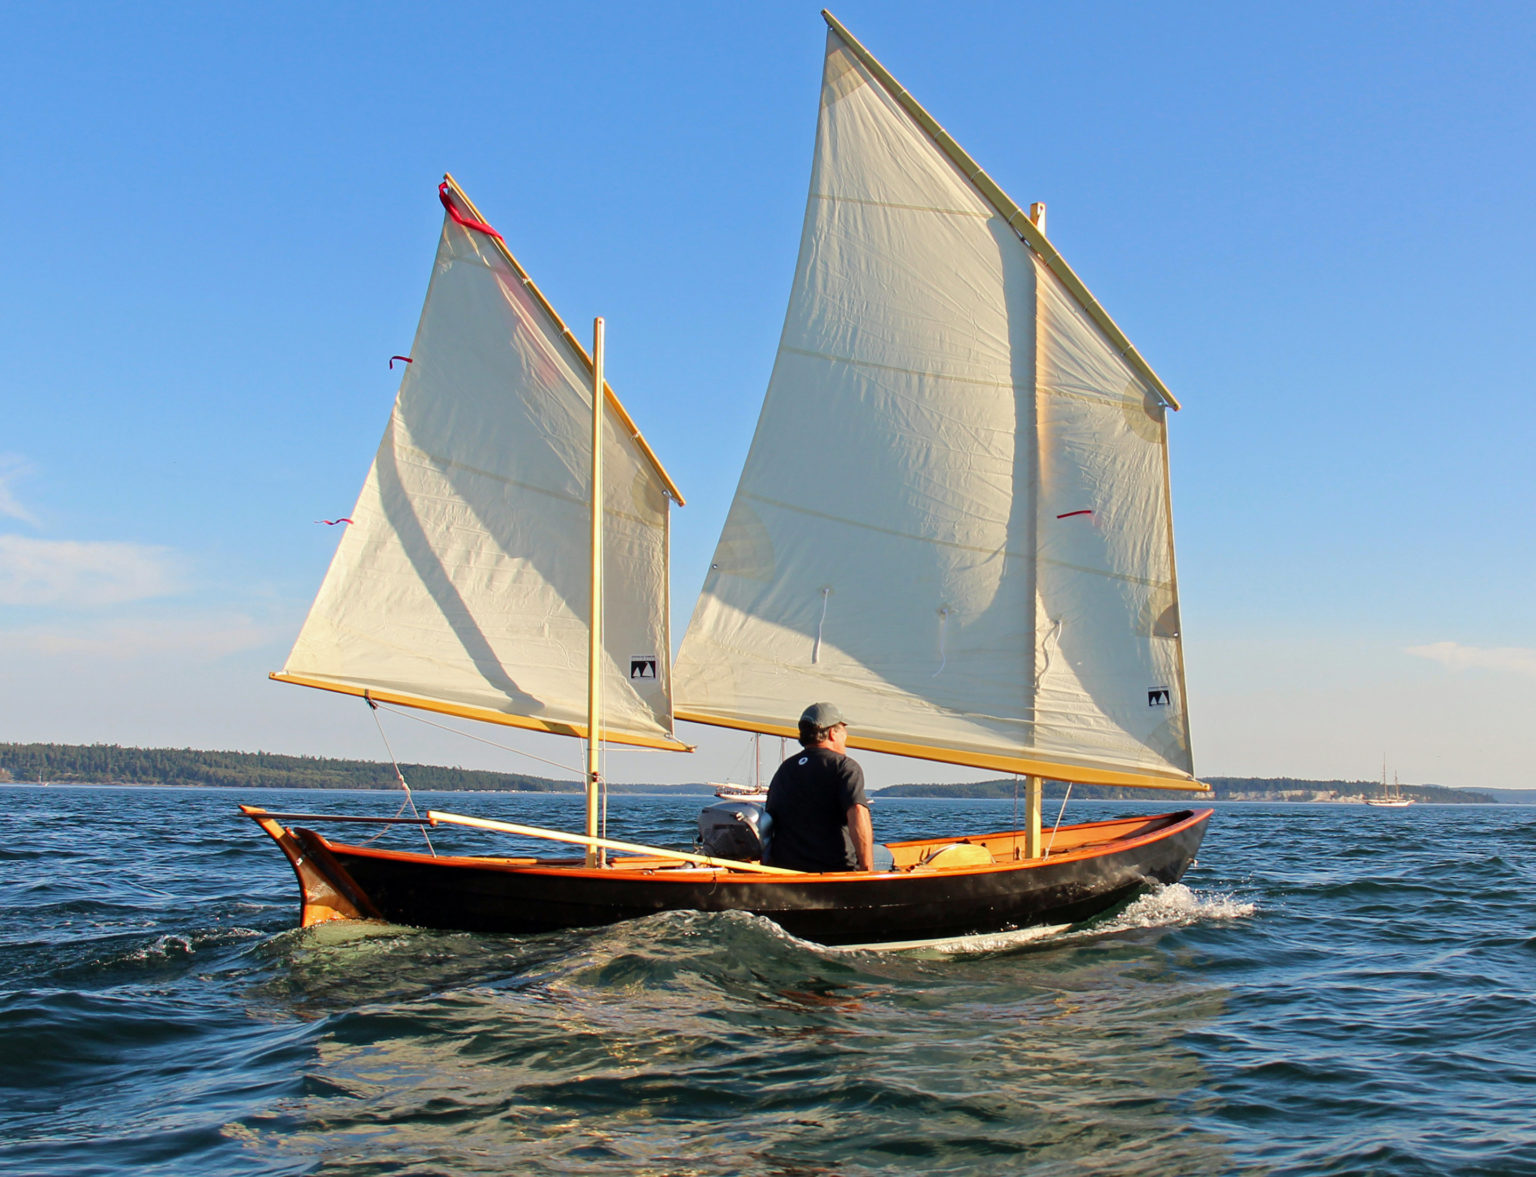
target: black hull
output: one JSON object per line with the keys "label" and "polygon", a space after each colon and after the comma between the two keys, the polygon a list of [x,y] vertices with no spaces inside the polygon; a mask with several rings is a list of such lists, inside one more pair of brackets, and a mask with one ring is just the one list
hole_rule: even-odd
{"label": "black hull", "polygon": [[1080,922],[1129,899],[1150,882],[1173,883],[1180,879],[1198,851],[1211,812],[1206,809],[1138,819],[1133,835],[1045,859],[948,870],[768,877],[703,870],[586,869],[576,864],[512,862],[471,858],[443,858],[365,849],[325,840],[308,830],[292,831],[313,853],[310,862],[327,861],[332,883],[354,886],[364,899],[362,913],[405,925],[477,932],[525,934],[603,925],[675,910],[751,912],[774,921],[796,937],[831,946],[930,942]]}

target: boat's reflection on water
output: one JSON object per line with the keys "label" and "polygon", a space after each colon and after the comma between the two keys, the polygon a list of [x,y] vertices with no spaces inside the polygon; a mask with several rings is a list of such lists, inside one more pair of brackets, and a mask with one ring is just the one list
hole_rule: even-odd
{"label": "boat's reflection on water", "polygon": [[253,998],[308,1020],[314,1051],[298,1096],[268,1123],[243,1123],[239,1133],[260,1151],[320,1161],[322,1172],[564,1173],[859,1173],[912,1164],[928,1172],[987,1172],[1027,1163],[1031,1172],[1160,1173],[1224,1172],[1234,1168],[1220,1138],[1195,1128],[1207,1075],[1182,1036],[1221,1015],[1225,994],[1190,979],[1177,925],[1201,920],[1200,901],[1182,887],[1091,928],[1021,949],[938,960],[899,954],[833,953],[804,944],[752,916],[672,914],[603,929],[516,940],[353,925],[284,935],[272,943],[279,967]]}

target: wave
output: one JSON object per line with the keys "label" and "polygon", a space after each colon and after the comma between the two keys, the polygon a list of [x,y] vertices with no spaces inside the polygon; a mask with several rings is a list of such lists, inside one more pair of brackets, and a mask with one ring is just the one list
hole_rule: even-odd
{"label": "wave", "polygon": [[1107,924],[1096,926],[1094,931],[1116,931],[1125,929],[1170,926],[1190,926],[1201,923],[1234,921],[1250,917],[1258,911],[1258,904],[1226,893],[1203,894],[1182,883],[1156,886],[1136,899],[1120,913],[1107,917]]}
{"label": "wave", "polygon": [[[86,791],[41,790],[81,801],[79,822],[40,822],[24,839],[48,854],[1,871],[0,1050],[0,1169],[40,1173],[170,1172],[229,1177],[258,1172],[525,1174],[1005,1172],[1150,1177],[1196,1172],[1536,1172],[1536,1139],[1525,1094],[1536,1081],[1528,818],[1502,807],[1417,810],[1361,833],[1360,812],[1344,807],[1224,808],[1187,883],[1147,889],[1117,911],[1050,935],[1034,930],[948,954],[835,950],[797,940],[766,919],[744,914],[669,913],[609,927],[523,937],[434,932],[382,924],[338,923],[296,930],[292,870],[258,841],[231,857],[218,829],[235,828],[223,796],[204,800],[197,835],[146,837],[155,795],[114,793],[125,820],[103,826]],[[961,809],[883,803],[884,830],[958,814]],[[643,828],[664,828],[677,801],[628,801]]]}
{"label": "wave", "polygon": [[265,932],[254,928],[235,927],[197,930],[182,934],[162,934],[152,941],[117,956],[95,962],[99,968],[111,968],[126,965],[151,965],[190,958],[200,952],[212,948],[223,948],[240,941],[258,939],[265,936]]}

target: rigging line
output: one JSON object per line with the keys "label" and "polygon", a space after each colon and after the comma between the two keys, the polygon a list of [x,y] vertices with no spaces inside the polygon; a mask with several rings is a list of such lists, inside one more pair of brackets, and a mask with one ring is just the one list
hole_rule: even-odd
{"label": "rigging line", "polygon": [[[359,844],[364,846],[368,846],[382,837],[388,832],[390,828],[388,824],[382,824],[377,832],[371,837]],[[405,799],[389,821],[393,821],[400,818],[408,806],[415,810],[408,792]],[[423,820],[423,830],[425,824],[424,819],[420,819],[419,812],[416,816],[418,820]],[[429,838],[428,845],[431,845]]]}
{"label": "rigging line", "polygon": [[579,777],[584,776],[584,770],[542,757],[505,744],[430,720],[418,714],[375,703],[375,706],[385,709],[398,716],[431,726],[463,738],[483,743],[503,751],[524,757],[574,774]]}
{"label": "rigging line", "polygon": [[1047,845],[1042,857],[1048,857],[1054,842],[1055,837],[1064,815],[1064,811],[1072,789],[1072,782],[1067,782],[1067,789],[1062,802],[1055,825],[1053,827],[1050,841]]}
{"label": "rigging line", "polygon": [[[609,786],[607,768],[608,746],[599,740],[598,748],[599,768],[599,778],[601,809],[600,817],[601,827],[601,837],[608,838],[607,820],[608,812]],[[606,862],[606,849],[603,853]]]}
{"label": "rigging line", "polygon": [[1015,861],[1019,858],[1018,845],[1018,835],[1019,829],[1018,812],[1019,790],[1019,774],[1013,773],[1014,784],[1013,803],[1013,849]]}
{"label": "rigging line", "polygon": [[[365,692],[364,699],[372,713],[382,740],[390,757],[397,779],[405,792],[405,802],[395,816],[403,813],[407,804],[415,817],[421,817],[415,806],[412,792],[401,771],[378,715],[379,705]],[[426,825],[419,827],[431,854],[436,857],[436,851],[431,842]],[[384,827],[376,837],[380,836],[389,827]]]}
{"label": "rigging line", "polygon": [[822,610],[818,624],[816,637],[811,659],[812,664],[819,663],[819,655],[822,643],[823,629],[828,607],[828,601],[831,590],[831,586],[823,586],[821,590],[822,598]]}
{"label": "rigging line", "polygon": [[[608,799],[607,762],[607,745],[599,739],[596,744],[596,754],[595,758],[597,765],[595,772],[599,801],[599,827],[597,837],[607,838],[607,805]],[[606,865],[607,847],[599,847],[599,865]],[[587,739],[581,743],[584,748],[592,746],[592,735],[590,731]],[[584,787],[591,783],[584,771],[583,776]],[[588,755],[585,762],[592,763],[594,758]]]}

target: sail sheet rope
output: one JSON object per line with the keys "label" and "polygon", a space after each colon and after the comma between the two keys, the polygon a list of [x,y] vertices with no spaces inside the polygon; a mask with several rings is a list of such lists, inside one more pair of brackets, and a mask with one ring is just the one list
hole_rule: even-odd
{"label": "sail sheet rope", "polygon": [[[410,786],[405,779],[377,713],[382,709],[402,718],[407,719],[441,730],[458,737],[485,744],[502,751],[580,776],[585,774],[583,769],[539,756],[530,752],[432,720],[414,712],[384,705],[365,694],[363,698],[370,708],[397,778],[406,795],[405,801],[394,816],[399,817],[408,807],[419,818]],[[599,743],[600,764],[598,774],[601,790],[601,819],[602,837],[607,835],[607,757],[609,745]],[[432,854],[437,856],[424,825],[422,833]]]}
{"label": "sail sheet rope", "polygon": [[585,772],[582,768],[541,757],[529,752],[466,731],[433,721],[413,712],[375,703],[376,708],[388,710],[391,714],[436,728],[462,738],[479,742],[503,751],[553,767],[580,777]]}

